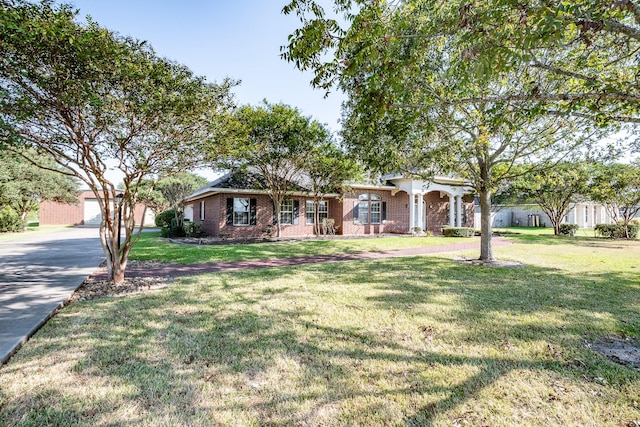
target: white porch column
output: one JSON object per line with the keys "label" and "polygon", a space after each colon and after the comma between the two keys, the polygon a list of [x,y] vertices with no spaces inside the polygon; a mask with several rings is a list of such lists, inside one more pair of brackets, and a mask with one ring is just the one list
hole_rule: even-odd
{"label": "white porch column", "polygon": [[418,206],[417,213],[417,226],[422,230],[424,230],[423,218],[424,206],[424,199],[422,194],[418,194],[417,197],[418,197],[418,201],[417,206]]}
{"label": "white porch column", "polygon": [[456,226],[461,228],[462,224],[462,197],[459,195],[455,197],[456,201]]}
{"label": "white porch column", "polygon": [[413,193],[409,193],[409,232],[412,233],[415,222],[415,196]]}
{"label": "white porch column", "polygon": [[455,225],[455,221],[454,223],[455,217],[455,212],[454,207],[455,203],[455,199],[453,195],[449,195],[449,226],[454,227]]}

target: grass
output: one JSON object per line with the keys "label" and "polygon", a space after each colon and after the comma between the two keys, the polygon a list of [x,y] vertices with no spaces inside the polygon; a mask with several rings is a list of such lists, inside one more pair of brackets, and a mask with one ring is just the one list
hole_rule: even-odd
{"label": "grass", "polygon": [[524,234],[511,237],[513,245],[494,249],[500,258],[524,262],[526,267],[501,269],[461,264],[444,255],[309,265],[184,277],[163,290],[142,295],[91,301],[69,305],[50,321],[0,371],[0,425],[58,425],[217,425],[470,426],[627,426],[640,421],[640,372],[614,363],[592,351],[587,344],[597,338],[612,335],[640,338],[640,283],[637,277],[640,242],[558,238]]}
{"label": "grass", "polygon": [[143,233],[131,252],[130,259],[135,260],[151,260],[183,264],[270,259],[275,258],[286,258],[321,255],[349,254],[373,251],[380,251],[468,242],[467,238],[421,237],[409,237],[405,236],[391,237],[381,237],[358,239],[338,239],[270,242],[245,244],[205,245],[188,245],[171,243],[161,238],[158,232]]}

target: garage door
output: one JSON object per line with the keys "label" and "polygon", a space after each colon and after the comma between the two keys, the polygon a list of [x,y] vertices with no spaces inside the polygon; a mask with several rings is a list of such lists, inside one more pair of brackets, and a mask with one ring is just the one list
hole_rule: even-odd
{"label": "garage door", "polygon": [[101,221],[101,212],[99,204],[97,199],[84,199],[84,225],[100,225]]}

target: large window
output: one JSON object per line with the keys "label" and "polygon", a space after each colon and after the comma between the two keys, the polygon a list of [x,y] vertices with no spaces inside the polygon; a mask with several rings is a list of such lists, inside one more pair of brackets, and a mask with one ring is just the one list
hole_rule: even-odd
{"label": "large window", "polygon": [[[306,224],[314,224],[315,220],[315,202],[310,200],[306,201]],[[318,213],[319,223],[322,224],[323,219],[328,218],[328,201],[318,201]]]}
{"label": "large window", "polygon": [[237,226],[250,225],[250,199],[246,198],[233,198],[233,225]]}
{"label": "large window", "polygon": [[280,218],[280,224],[293,224],[294,214],[294,205],[293,200],[289,199],[281,201]]}
{"label": "large window", "polygon": [[358,198],[358,202],[355,203],[354,210],[354,220],[362,224],[379,224],[386,220],[386,203],[381,201],[381,197],[374,194],[360,194]]}

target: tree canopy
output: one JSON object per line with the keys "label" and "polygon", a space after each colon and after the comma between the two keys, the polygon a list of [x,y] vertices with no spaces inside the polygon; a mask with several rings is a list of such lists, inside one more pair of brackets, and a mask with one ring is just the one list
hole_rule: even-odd
{"label": "tree canopy", "polygon": [[296,108],[282,104],[270,104],[266,101],[257,107],[243,106],[237,109],[235,116],[237,122],[234,130],[228,134],[228,138],[234,142],[224,165],[234,169],[251,169],[260,173],[261,181],[254,184],[264,186],[273,202],[277,238],[281,234],[281,204],[292,191],[296,190],[296,180],[305,169],[309,157],[315,148],[326,142],[330,137],[329,131],[320,123],[302,115]]}
{"label": "tree canopy", "polygon": [[[392,2],[375,2],[336,0],[334,10],[338,16],[328,14],[313,0],[293,0],[284,9],[284,13],[296,13],[302,26],[290,36],[289,44],[283,48],[283,57],[303,70],[311,69],[314,73],[313,85],[329,90],[335,87],[349,95],[344,110],[344,141],[369,167],[381,172],[432,173],[454,173],[468,180],[479,194],[482,216],[481,232],[482,238],[481,259],[492,260],[490,216],[491,193],[504,181],[515,177],[521,172],[512,168],[519,163],[536,164],[557,161],[580,144],[591,140],[601,129],[585,115],[571,115],[559,110],[551,111],[539,102],[539,94],[556,90],[559,84],[552,80],[532,80],[537,71],[524,61],[488,70],[470,66],[465,19],[468,9],[489,11],[491,2],[446,2],[423,0]],[[529,93],[529,98],[506,95]]]}
{"label": "tree canopy", "polygon": [[[102,212],[101,237],[111,278],[122,282],[130,249],[134,241],[134,209],[140,200],[140,186],[144,178],[185,170],[201,162],[205,151],[211,154],[222,149],[215,138],[224,114],[231,103],[230,90],[234,83],[228,80],[218,84],[209,83],[183,66],[159,57],[147,43],[118,35],[90,20],[84,25],[75,21],[77,12],[71,5],[55,5],[50,2],[32,3],[21,0],[0,0],[0,142],[9,147],[29,147],[51,156],[67,175],[75,177],[87,185],[97,198]],[[123,176],[122,198],[118,201],[119,189],[107,177],[109,168],[117,169]],[[119,225],[113,210],[121,212],[126,235],[122,243],[118,238]]]}

